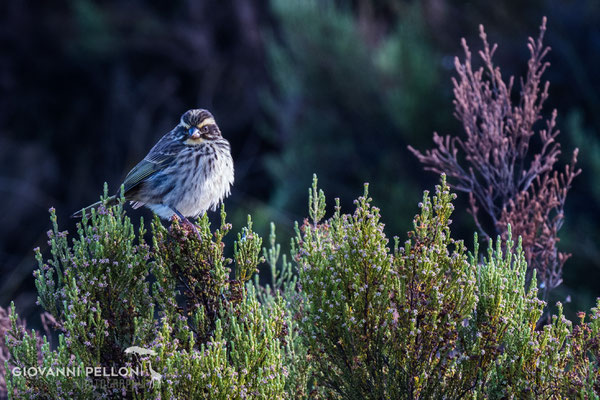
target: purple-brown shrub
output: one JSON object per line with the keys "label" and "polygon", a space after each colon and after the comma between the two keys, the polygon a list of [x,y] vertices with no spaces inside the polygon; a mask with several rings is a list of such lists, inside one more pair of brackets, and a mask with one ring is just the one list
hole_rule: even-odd
{"label": "purple-brown shrub", "polygon": [[480,34],[484,49],[478,52],[484,65],[474,70],[471,51],[463,38],[462,44],[465,54],[465,60],[454,59],[458,78],[453,78],[455,116],[463,125],[465,137],[433,135],[436,147],[423,153],[408,146],[427,170],[447,174],[453,188],[469,194],[470,211],[481,234],[488,239],[499,233],[507,239],[507,226],[511,224],[513,234],[521,237],[525,254],[530,270],[536,269],[545,300],[550,290],[560,285],[563,265],[570,255],[557,250],[558,234],[564,220],[564,204],[573,179],[581,172],[575,167],[578,149],[574,151],[570,162],[561,173],[555,167],[561,153],[560,144],[556,141],[559,131],[556,127],[557,110],[553,110],[541,127],[543,106],[549,95],[549,81],[542,82],[542,75],[549,65],[544,59],[550,49],[542,44],[547,22],[544,17],[537,40],[529,37],[528,46],[530,54],[526,76],[520,80],[521,89],[518,102],[513,100],[514,77],[504,80],[499,67],[495,66],[492,59],[498,46],[489,46],[485,30],[480,25]]}

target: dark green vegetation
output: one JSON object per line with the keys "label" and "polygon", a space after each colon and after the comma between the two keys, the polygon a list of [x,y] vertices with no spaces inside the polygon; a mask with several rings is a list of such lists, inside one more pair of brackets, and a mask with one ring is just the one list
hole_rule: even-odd
{"label": "dark green vegetation", "polygon": [[[22,376],[10,372],[12,367],[141,367],[145,375],[126,379],[125,397],[144,398],[534,398],[599,398],[599,324],[598,297],[600,173],[599,25],[600,7],[593,1],[470,2],[397,0],[341,2],[312,0],[255,2],[95,2],[80,0],[49,5],[9,0],[0,7],[0,43],[9,43],[11,51],[0,56],[0,204],[4,211],[0,227],[0,307],[16,302],[10,309],[0,308],[0,373],[8,359],[7,391],[15,398],[71,398],[122,397],[122,389],[107,389],[105,379]],[[118,182],[183,110],[192,107],[209,107],[232,144],[236,170],[235,190],[226,202],[231,224],[214,213],[197,221],[200,241],[187,225],[173,222],[168,229],[155,219],[146,231],[139,212],[122,206],[98,209],[78,223],[65,217],[88,202],[102,181]],[[310,194],[309,218],[303,222],[305,184],[314,170],[326,191],[341,197],[329,211],[315,182]],[[420,194],[441,173],[446,174],[433,197],[425,196],[411,228],[409,223]],[[548,16],[548,33],[530,42],[528,63],[524,37],[536,37],[542,15]],[[373,206],[368,191],[352,204],[356,188],[366,181],[381,210]],[[45,236],[45,211],[52,204],[52,230]],[[484,256],[470,243],[474,231],[478,231]],[[483,47],[475,37],[479,23],[486,25]],[[28,249],[37,243],[37,270]],[[37,329],[27,331],[15,310]],[[408,237],[389,239],[394,233],[409,230]],[[41,308],[45,336],[35,316]],[[261,246],[273,221],[267,249]]]}
{"label": "dark green vegetation", "polygon": [[[273,227],[269,248],[261,249],[262,239],[253,231],[250,219],[238,236],[231,251],[221,241],[231,228],[222,209],[220,226],[214,230],[206,217],[197,222],[200,240],[190,227],[174,221],[168,230],[156,219],[152,224],[152,246],[144,243],[142,227],[137,234],[121,205],[99,210],[84,218],[74,238],[60,230],[52,209],[51,254],[47,261],[38,250],[39,269],[35,273],[40,303],[48,313],[59,336],[59,346],[51,350],[46,337],[22,327],[12,307],[6,339],[9,352],[7,388],[12,399],[164,398],[227,399],[325,398],[329,399],[530,398],[596,398],[600,385],[600,303],[587,319],[584,312],[575,326],[560,313],[539,331],[535,327],[544,309],[544,301],[538,300],[535,273],[527,289],[525,281],[527,266],[520,242],[497,240],[480,259],[477,240],[471,253],[461,241],[454,240],[449,227],[454,198],[443,176],[432,197],[426,191],[407,237],[387,239],[378,207],[373,207],[367,185],[352,214],[342,214],[337,199],[334,214],[326,219],[325,197],[315,178],[309,194],[309,217],[297,227],[290,261],[281,258]],[[12,373],[13,368],[80,366],[120,367],[142,365],[143,374],[126,378],[131,390],[107,389],[101,378],[25,376]],[[266,260],[273,279],[265,287],[251,279],[257,267]],[[124,351],[133,345],[157,352],[137,357]],[[152,378],[150,370],[162,375]]]}
{"label": "dark green vegetation", "polygon": [[[579,165],[583,170],[569,194],[558,250],[574,255],[564,265],[563,281],[548,303],[571,298],[564,311],[570,316],[595,304],[600,278],[599,214],[600,133],[600,33],[600,4],[594,0],[509,0],[491,4],[485,0],[462,2],[452,0],[260,1],[140,1],[136,2],[75,0],[52,2],[5,0],[0,6],[0,42],[5,50],[0,56],[0,274],[0,306],[7,307],[12,299],[31,326],[38,324],[31,247],[46,248],[46,210],[53,205],[67,230],[75,231],[75,223],[66,217],[95,199],[104,181],[113,193],[126,174],[187,108],[209,107],[232,146],[236,169],[234,192],[227,202],[230,220],[237,226],[245,223],[247,213],[253,214],[255,231],[266,237],[270,221],[276,222],[286,252],[294,221],[302,219],[304,185],[315,171],[324,189],[341,197],[341,208],[348,211],[356,188],[368,181],[386,219],[388,233],[408,231],[413,206],[424,189],[433,185],[438,175],[425,172],[407,146],[422,150],[432,148],[432,132],[463,136],[462,126],[452,116],[453,57],[463,55],[459,40],[464,36],[473,51],[474,67],[480,66],[478,24],[485,25],[490,43],[499,43],[494,62],[502,68],[503,77],[516,76],[514,100],[520,91],[518,77],[526,74],[526,37],[537,35],[541,17],[548,16],[548,31],[544,42],[552,48],[546,59],[552,63],[544,77],[552,83],[542,118],[550,118],[552,108],[558,108],[557,125],[563,150],[558,164],[566,165],[575,146],[580,148]],[[469,240],[476,227],[467,212],[468,196],[458,192],[455,237]],[[541,143],[533,141],[530,148],[537,150]]]}

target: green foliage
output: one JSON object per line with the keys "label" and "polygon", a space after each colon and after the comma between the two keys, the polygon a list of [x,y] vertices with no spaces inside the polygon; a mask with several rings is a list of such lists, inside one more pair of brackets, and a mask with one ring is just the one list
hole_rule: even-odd
{"label": "green foliage", "polygon": [[[11,328],[7,336],[11,356],[8,365],[7,384],[11,398],[61,399],[120,398],[127,393],[134,399],[163,398],[205,398],[215,399],[248,398],[276,399],[284,396],[287,372],[284,362],[286,328],[284,302],[274,299],[267,308],[259,303],[257,291],[251,286],[245,287],[261,261],[262,241],[253,231],[250,218],[234,245],[233,260],[225,257],[225,246],[222,240],[231,228],[222,209],[220,227],[213,231],[206,215],[194,225],[199,234],[187,223],[174,220],[168,230],[156,218],[152,224],[152,249],[144,240],[143,221],[137,235],[128,217],[124,215],[122,203],[108,209],[101,206],[78,224],[78,236],[69,241],[68,233],[59,230],[55,212],[51,210],[53,230],[49,232],[51,258],[45,262],[39,248],[35,253],[40,265],[35,274],[40,303],[52,316],[59,334],[59,346],[54,350],[34,332],[28,333],[17,323],[14,307],[11,314]],[[39,372],[33,375],[11,372],[15,366],[20,372],[39,367],[81,367],[76,376],[48,376]],[[87,367],[116,371],[123,367],[138,368],[139,372],[107,377],[85,372]],[[234,261],[236,279],[231,279],[228,265]],[[132,353],[131,346],[143,349],[144,353]]]}
{"label": "green foliage", "polygon": [[[422,9],[418,4],[401,7],[393,1],[376,2],[367,0],[357,10],[347,4],[326,0],[270,0],[272,12],[280,26],[267,43],[268,67],[273,81],[272,90],[264,93],[263,104],[268,114],[263,132],[266,139],[277,149],[266,161],[267,170],[277,184],[269,203],[276,210],[290,210],[297,213],[302,209],[303,182],[309,178],[312,171],[318,171],[323,184],[340,195],[343,201],[348,201],[354,193],[347,191],[358,182],[371,181],[386,209],[395,209],[388,222],[395,227],[404,226],[411,216],[406,193],[419,195],[414,174],[408,173],[410,157],[406,149],[408,143],[423,143],[437,123],[449,119],[450,114],[426,112],[432,107],[445,110],[441,105],[444,99],[436,89],[441,73],[425,28]],[[378,10],[395,10],[393,16]]]}
{"label": "green foliage", "polygon": [[579,149],[578,159],[582,170],[578,183],[573,188],[573,201],[565,211],[568,216],[565,220],[564,232],[561,236],[560,245],[574,255],[569,261],[569,267],[564,270],[564,282],[553,297],[556,300],[565,301],[564,307],[565,313],[569,318],[574,319],[578,310],[586,309],[594,304],[598,295],[596,282],[600,281],[600,243],[597,239],[598,233],[597,213],[600,209],[600,185],[598,185],[598,176],[600,176],[600,127],[598,119],[587,117],[582,109],[576,108],[569,110],[564,119],[563,132],[570,136],[571,146]]}
{"label": "green foliage", "polygon": [[12,374],[12,367],[16,366],[24,370],[28,367],[48,368],[69,367],[85,367],[81,354],[72,354],[64,336],[60,337],[59,344],[56,350],[52,351],[45,337],[41,342],[35,331],[28,332],[18,323],[14,304],[11,304],[11,312],[10,316],[11,328],[6,337],[6,344],[10,351],[10,360],[6,362],[6,381],[9,398],[22,399],[51,399],[74,398],[79,399],[92,398],[95,392],[91,380],[82,375],[67,379],[57,379],[52,376],[43,377],[39,376],[25,376],[21,374]]}
{"label": "green foliage", "polygon": [[300,326],[299,318],[303,311],[303,300],[304,294],[300,289],[297,275],[293,272],[292,262],[288,261],[285,254],[281,256],[281,246],[276,242],[275,225],[271,223],[271,231],[269,237],[269,248],[263,249],[263,255],[268,265],[270,273],[270,284],[260,285],[257,275],[253,285],[259,295],[260,301],[269,309],[279,304],[283,304],[283,323],[285,335],[283,341],[286,347],[284,354],[286,367],[289,374],[286,383],[285,391],[289,398],[300,399],[314,398],[318,390],[315,378],[315,368],[311,362],[311,357],[305,344],[305,339]]}
{"label": "green foliage", "polygon": [[[584,170],[584,176],[588,176],[596,182],[596,178],[600,175],[600,140],[597,133],[591,128],[585,126],[581,110],[573,110],[567,116],[567,128],[571,134],[575,146],[580,149],[580,157],[582,162],[585,166]],[[600,199],[600,186],[590,183],[589,187],[595,199]]]}
{"label": "green foliage", "polygon": [[52,258],[44,262],[39,248],[35,250],[39,268],[34,274],[39,295],[38,300],[41,306],[53,316],[64,335],[64,340],[70,352],[80,355],[86,365],[110,365],[121,359],[112,357],[137,341],[147,341],[151,328],[146,321],[152,321],[154,310],[147,280],[150,255],[150,248],[143,239],[145,230],[142,219],[137,235],[129,218],[124,215],[122,202],[111,210],[102,206],[97,210],[93,210],[90,216],[84,215],[78,227],[77,237],[69,243],[67,231],[60,231],[54,208],[50,211],[53,228],[48,234]]}
{"label": "green foliage", "polygon": [[[538,299],[535,280],[526,291],[525,282],[527,268],[520,242],[516,249],[511,238],[505,243],[498,239],[494,247],[491,243],[486,256],[479,260],[476,243],[474,254],[469,256],[463,243],[452,239],[449,227],[453,200],[444,176],[432,199],[426,191],[405,245],[400,247],[397,238],[393,251],[389,249],[377,207],[372,206],[367,190],[357,201],[353,215],[341,214],[338,204],[331,219],[307,221],[297,230],[295,254],[304,297],[302,327],[310,353],[319,355],[313,359],[317,378],[327,398],[360,399],[397,398],[401,399],[432,398],[554,398],[593,397],[600,386],[597,326],[598,309],[592,310],[592,321],[573,328],[560,311],[551,325],[535,330],[545,304]],[[325,199],[319,193],[314,180],[310,204],[311,215],[322,216],[325,209]]]}
{"label": "green foliage", "polygon": [[[214,230],[205,215],[193,225],[175,219],[167,229],[156,217],[152,224],[152,248],[145,243],[143,223],[136,234],[121,205],[94,210],[79,223],[78,236],[69,241],[67,232],[60,232],[54,211],[50,210],[53,230],[49,232],[51,256],[46,262],[38,249],[35,254],[41,266],[35,274],[42,306],[51,314],[59,334],[57,348],[51,348],[46,338],[25,330],[12,306],[6,343],[11,355],[6,364],[8,394],[15,399],[163,398],[252,399],[416,399],[597,398],[600,387],[600,299],[588,318],[581,312],[576,327],[562,315],[562,307],[549,325],[538,327],[545,303],[539,300],[534,276],[526,288],[527,266],[520,241],[515,245],[509,233],[508,240],[490,243],[485,256],[479,256],[476,236],[474,252],[469,255],[462,241],[453,240],[450,229],[453,198],[444,175],[433,196],[426,191],[405,243],[396,238],[390,247],[378,208],[373,205],[366,184],[352,214],[343,214],[337,198],[333,215],[326,220],[326,200],[315,175],[309,194],[309,217],[297,229],[292,244],[292,261],[283,256],[272,224],[268,247],[262,249],[262,239],[253,231],[251,218],[237,236],[230,259],[223,239],[231,229],[222,207],[220,225]],[[114,388],[114,378],[85,373],[72,376],[48,375],[40,370],[137,367],[139,374],[129,372],[117,378],[126,383]],[[262,286],[255,271],[265,261],[271,280]]]}

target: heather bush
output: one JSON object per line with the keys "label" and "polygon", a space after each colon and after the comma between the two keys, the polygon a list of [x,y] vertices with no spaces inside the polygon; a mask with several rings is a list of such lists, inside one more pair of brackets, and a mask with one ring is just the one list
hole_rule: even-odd
{"label": "heather bush", "polygon": [[[454,196],[443,176],[433,195],[425,193],[406,240],[388,240],[379,209],[373,205],[366,185],[351,214],[345,214],[336,198],[333,215],[326,219],[326,200],[315,179],[309,193],[309,217],[297,226],[290,259],[283,255],[272,225],[267,248],[253,229],[250,217],[229,251],[222,240],[232,230],[222,207],[219,227],[213,229],[206,215],[196,222],[199,238],[189,224],[174,219],[167,229],[157,218],[152,223],[152,246],[144,241],[144,223],[136,232],[121,205],[95,210],[81,221],[76,238],[60,230],[52,209],[49,260],[36,250],[39,267],[36,274],[40,305],[48,311],[59,342],[51,347],[46,336],[25,329],[13,308],[3,323],[9,355],[5,365],[8,395],[13,399],[170,398],[416,399],[597,398],[600,387],[600,301],[588,317],[581,312],[576,327],[562,315],[562,306],[549,324],[538,330],[537,325],[546,304],[538,298],[535,272],[528,285],[526,260],[520,238],[515,244],[509,227],[506,240],[491,241],[484,256],[479,254],[477,234],[472,253],[461,241],[453,240],[450,228]],[[130,367],[141,371],[116,378],[85,373],[71,376],[41,374],[62,367],[117,369]],[[265,261],[270,278],[262,285],[255,270]]]}
{"label": "heather bush", "polygon": [[479,258],[476,235],[474,252],[468,254],[463,243],[452,239],[450,229],[453,197],[443,176],[434,196],[425,193],[407,240],[401,246],[398,238],[389,246],[378,208],[373,206],[366,185],[364,195],[355,201],[356,208],[353,214],[342,214],[337,204],[333,216],[325,220],[325,198],[314,182],[309,201],[310,217],[297,230],[294,252],[304,297],[303,313],[300,325],[316,369],[315,374],[326,398],[361,399],[400,398],[597,398],[596,391],[600,389],[598,339],[600,308],[593,309],[590,322],[584,322],[584,313],[576,329],[563,317],[561,307],[550,325],[536,331],[536,324],[543,312],[544,302],[538,299],[534,273],[530,286],[526,287],[527,265],[521,243],[514,245],[509,229],[508,240],[489,244],[487,256]]}
{"label": "heather bush", "polygon": [[318,385],[315,379],[314,366],[310,361],[312,357],[308,352],[300,325],[300,317],[303,311],[303,298],[304,294],[300,289],[297,276],[294,272],[293,263],[289,261],[285,254],[281,254],[281,246],[277,242],[275,231],[275,225],[271,223],[271,231],[269,237],[269,247],[263,249],[263,256],[267,264],[270,277],[266,283],[261,285],[256,274],[253,288],[258,292],[261,303],[268,309],[277,304],[283,304],[285,330],[285,336],[283,340],[286,350],[283,354],[287,368],[288,376],[286,382],[286,391],[288,398],[301,399],[314,398],[318,391]]}
{"label": "heather bush", "polygon": [[[287,374],[283,361],[285,327],[283,303],[274,299],[267,308],[260,305],[256,291],[245,283],[252,277],[261,258],[261,239],[253,232],[250,219],[234,244],[233,259],[225,257],[223,239],[231,227],[225,220],[225,210],[221,209],[221,226],[213,231],[207,218],[203,217],[196,224],[201,240],[189,226],[174,220],[168,230],[157,218],[152,222],[153,247],[145,242],[143,220],[137,233],[121,204],[107,209],[102,207],[83,217],[75,238],[70,239],[68,232],[60,231],[54,210],[50,210],[53,229],[48,232],[51,257],[46,261],[38,248],[35,253],[40,267],[35,273],[40,305],[52,315],[59,337],[58,347],[51,349],[45,337],[40,347],[37,333],[26,331],[18,322],[13,306],[6,340],[10,355],[7,365],[7,390],[11,398],[83,399],[128,397],[137,399],[156,398],[282,398]],[[23,373],[33,367],[57,369],[63,367],[79,368],[100,367],[112,372],[124,367],[141,367],[139,374],[129,372],[116,378],[84,373],[73,376],[46,376],[39,371],[27,375]],[[235,279],[229,279],[231,262],[235,271]],[[14,366],[21,372],[12,373]]]}

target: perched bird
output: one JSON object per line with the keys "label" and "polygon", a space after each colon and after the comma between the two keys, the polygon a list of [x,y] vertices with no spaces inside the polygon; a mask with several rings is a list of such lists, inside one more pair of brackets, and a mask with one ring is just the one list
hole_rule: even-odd
{"label": "perched bird", "polygon": [[[160,139],[143,160],[128,173],[123,184],[125,199],[130,201],[134,209],[145,205],[162,218],[168,219],[175,215],[186,222],[188,217],[198,217],[210,209],[215,210],[218,204],[229,195],[234,179],[234,171],[229,142],[223,138],[212,114],[205,109],[192,109],[183,114],[178,125]],[[84,210],[88,211],[98,206],[103,202],[97,202],[74,214],[73,217],[81,217]],[[105,206],[116,204],[117,196],[112,196],[104,202]]]}

